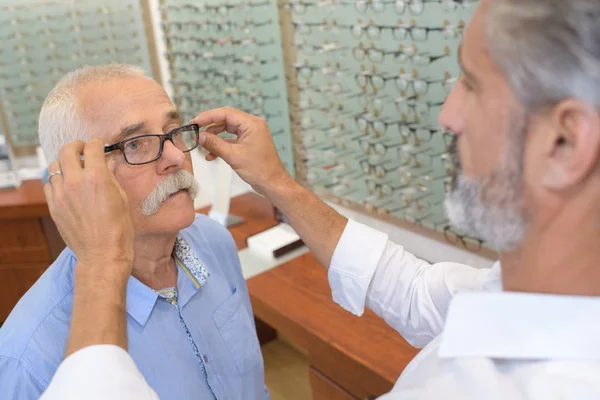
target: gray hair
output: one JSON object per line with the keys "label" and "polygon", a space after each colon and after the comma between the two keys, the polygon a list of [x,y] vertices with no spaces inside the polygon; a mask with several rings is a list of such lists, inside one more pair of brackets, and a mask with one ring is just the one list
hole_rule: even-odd
{"label": "gray hair", "polygon": [[529,113],[552,107],[567,98],[576,98],[600,109],[600,15],[600,1],[593,0],[492,0],[488,11],[486,24],[488,45],[492,59],[501,67],[508,82]]}
{"label": "gray hair", "polygon": [[150,216],[158,212],[161,206],[169,197],[171,195],[182,189],[186,190],[192,201],[198,195],[200,187],[198,183],[192,174],[185,170],[181,169],[173,173],[166,176],[147,197],[142,203],[139,208],[142,215],[146,216]]}
{"label": "gray hair", "polygon": [[133,77],[146,77],[143,69],[137,66],[125,64],[109,64],[98,66],[83,66],[65,75],[50,92],[44,102],[39,117],[39,124],[38,128],[39,140],[48,163],[58,159],[59,151],[62,146],[74,140],[88,141],[91,137],[91,132],[82,117],[81,109],[76,94],[79,87],[86,83]]}

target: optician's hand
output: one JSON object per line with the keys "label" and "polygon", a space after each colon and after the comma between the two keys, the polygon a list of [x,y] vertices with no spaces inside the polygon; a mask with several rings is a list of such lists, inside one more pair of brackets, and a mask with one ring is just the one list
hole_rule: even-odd
{"label": "optician's hand", "polygon": [[[219,157],[229,164],[238,174],[258,192],[264,195],[286,216],[288,221],[324,266],[329,267],[333,253],[347,223],[346,219],[324,203],[311,192],[296,182],[286,171],[277,153],[267,124],[263,119],[229,107],[199,113],[191,122],[207,128],[207,133],[200,133],[200,144],[211,153],[207,157],[207,161]],[[237,135],[237,140],[227,141],[215,135],[224,131]]]}
{"label": "optician's hand", "polygon": [[[124,265],[122,273],[128,276],[131,272],[131,265],[133,261],[133,249],[134,231],[127,196],[108,167],[104,152],[103,141],[99,138],[94,138],[87,142],[74,141],[64,146],[60,151],[59,160],[49,164],[50,181],[43,187],[51,214],[65,242],[77,256],[78,263],[91,266],[113,264]],[[81,162],[81,155],[84,155],[85,161]],[[62,170],[61,174],[53,174]]]}
{"label": "optician's hand", "polygon": [[[274,186],[292,183],[292,179],[285,169],[278,155],[267,123],[261,118],[230,107],[221,108],[200,113],[191,122],[207,128],[206,133],[200,133],[200,144],[211,153],[206,157],[209,161],[219,157],[229,164],[240,176],[243,180],[250,184],[258,193],[265,194],[268,189]],[[216,135],[225,131],[237,136],[237,140],[226,140]]]}

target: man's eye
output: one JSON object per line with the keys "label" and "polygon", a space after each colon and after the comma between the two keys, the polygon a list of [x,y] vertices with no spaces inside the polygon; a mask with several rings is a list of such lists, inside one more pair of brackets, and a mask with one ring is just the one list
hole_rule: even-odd
{"label": "man's eye", "polygon": [[141,146],[141,141],[138,139],[127,142],[125,145],[126,150],[133,151],[138,150]]}

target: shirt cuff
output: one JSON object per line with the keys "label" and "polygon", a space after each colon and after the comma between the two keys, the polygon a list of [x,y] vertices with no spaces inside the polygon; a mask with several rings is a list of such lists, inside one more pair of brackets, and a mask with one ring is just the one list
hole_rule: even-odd
{"label": "shirt cuff", "polygon": [[358,316],[363,315],[368,289],[388,241],[388,236],[382,232],[349,219],[347,224],[334,252],[328,274],[333,300],[346,310]]}
{"label": "shirt cuff", "polygon": [[156,393],[148,386],[131,357],[124,349],[115,345],[92,345],[79,350],[68,357],[61,363],[41,400],[52,400],[57,399],[66,400],[83,398],[90,399],[109,399],[117,400],[134,398],[142,400],[158,399]]}

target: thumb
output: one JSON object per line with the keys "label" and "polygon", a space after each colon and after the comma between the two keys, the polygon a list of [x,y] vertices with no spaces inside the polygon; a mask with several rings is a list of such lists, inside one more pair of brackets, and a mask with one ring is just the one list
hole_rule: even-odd
{"label": "thumb", "polygon": [[228,142],[224,139],[216,135],[205,132],[201,132],[199,135],[199,142],[201,146],[207,150],[212,154],[222,159],[229,164],[231,158],[231,154],[233,150],[232,144]]}

